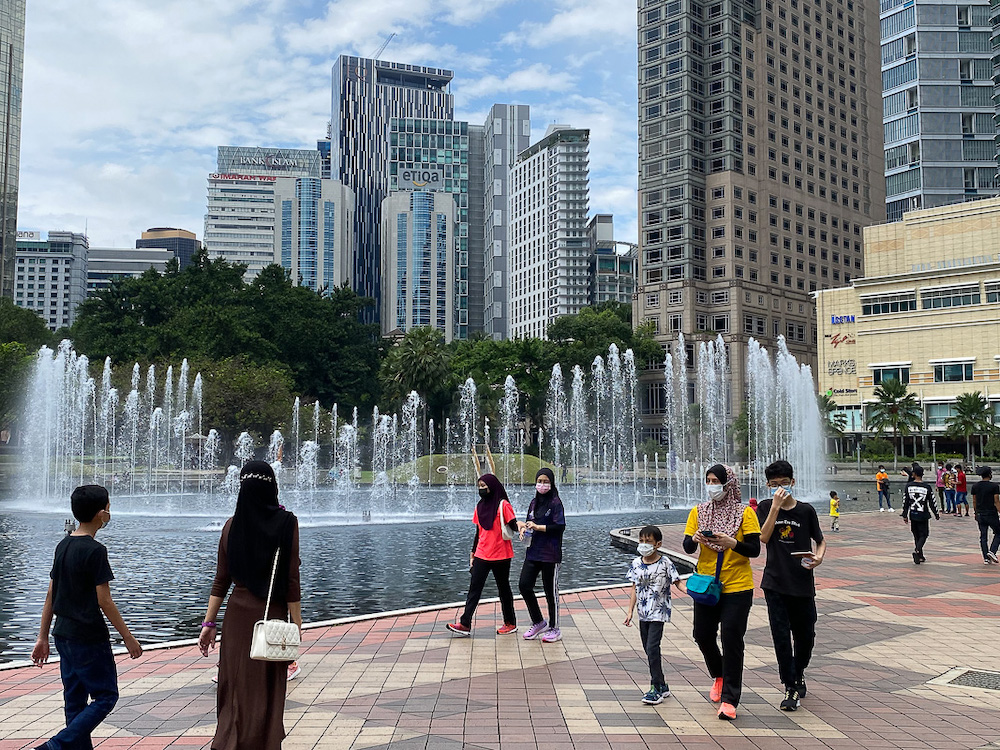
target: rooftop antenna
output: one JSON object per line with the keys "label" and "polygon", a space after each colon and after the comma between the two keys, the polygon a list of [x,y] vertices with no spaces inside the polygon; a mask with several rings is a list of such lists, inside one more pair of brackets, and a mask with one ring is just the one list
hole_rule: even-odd
{"label": "rooftop antenna", "polygon": [[378,48],[371,56],[371,59],[378,60],[391,41],[396,35],[395,31],[388,36]]}

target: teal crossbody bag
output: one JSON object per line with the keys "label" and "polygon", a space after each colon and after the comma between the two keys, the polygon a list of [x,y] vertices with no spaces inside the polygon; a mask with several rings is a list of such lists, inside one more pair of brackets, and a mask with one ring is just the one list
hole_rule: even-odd
{"label": "teal crossbody bag", "polygon": [[715,577],[697,573],[692,574],[688,579],[686,585],[687,592],[695,602],[708,606],[713,606],[719,603],[722,591],[721,581],[720,581],[724,552],[718,552]]}

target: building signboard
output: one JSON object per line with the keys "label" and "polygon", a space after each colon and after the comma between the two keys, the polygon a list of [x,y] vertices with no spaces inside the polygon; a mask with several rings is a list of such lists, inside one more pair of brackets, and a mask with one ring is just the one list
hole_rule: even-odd
{"label": "building signboard", "polygon": [[405,168],[400,170],[397,176],[397,188],[401,191],[437,191],[443,189],[445,180],[444,175],[444,169],[440,167],[422,167],[418,168]]}
{"label": "building signboard", "polygon": [[41,231],[34,231],[18,230],[16,239],[28,241],[42,241]]}

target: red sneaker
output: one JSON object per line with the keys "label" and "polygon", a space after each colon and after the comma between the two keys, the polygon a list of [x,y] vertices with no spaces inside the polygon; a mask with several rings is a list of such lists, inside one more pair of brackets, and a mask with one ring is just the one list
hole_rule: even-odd
{"label": "red sneaker", "polygon": [[721,697],[723,682],[723,678],[716,678],[710,691],[710,700],[717,703],[721,701]]}
{"label": "red sneaker", "polygon": [[450,631],[459,635],[466,636],[471,635],[471,628],[463,625],[459,622],[451,623],[446,624],[446,628]]}
{"label": "red sneaker", "polygon": [[502,635],[512,634],[517,632],[517,628],[516,625],[510,624],[504,624],[503,626],[497,629],[497,634]]}
{"label": "red sneaker", "polygon": [[717,717],[721,720],[725,720],[732,721],[736,719],[736,708],[732,704],[726,703],[722,703]]}

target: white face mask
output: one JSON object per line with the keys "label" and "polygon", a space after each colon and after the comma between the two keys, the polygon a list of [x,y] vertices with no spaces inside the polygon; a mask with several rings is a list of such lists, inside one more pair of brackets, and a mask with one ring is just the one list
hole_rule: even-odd
{"label": "white face mask", "polygon": [[724,485],[706,484],[707,494],[712,501],[717,501],[723,497],[725,490]]}
{"label": "white face mask", "polygon": [[649,556],[654,552],[655,548],[652,544],[646,543],[638,543],[637,550],[640,556],[645,557]]}

